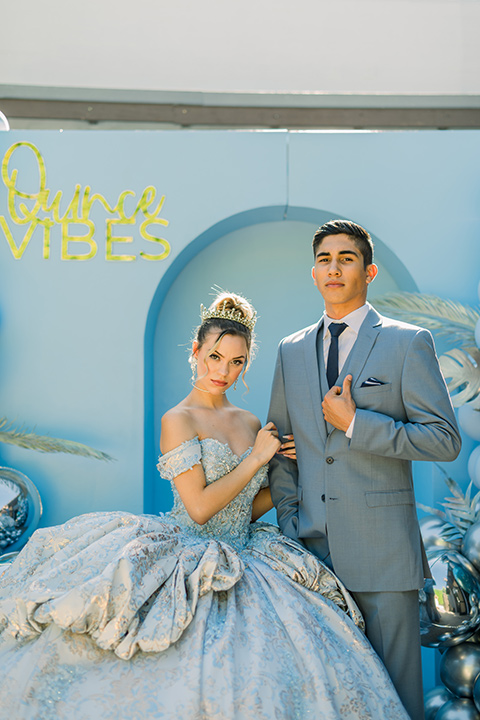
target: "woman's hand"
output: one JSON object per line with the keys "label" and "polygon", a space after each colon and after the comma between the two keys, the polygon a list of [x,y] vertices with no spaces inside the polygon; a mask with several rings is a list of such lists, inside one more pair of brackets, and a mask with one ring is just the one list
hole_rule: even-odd
{"label": "woman's hand", "polygon": [[296,448],[293,433],[288,435],[284,435],[283,438],[284,441],[279,448],[278,453],[292,460],[297,460],[296,452]]}
{"label": "woman's hand", "polygon": [[[260,423],[255,417],[254,422],[250,421],[251,431],[257,433],[251,452],[245,455],[235,467],[214,482],[207,483],[203,465],[197,464],[176,476],[174,482],[183,504],[192,520],[202,526],[240,494],[256,474],[273,456],[280,446],[277,428],[271,422],[257,432]],[[166,453],[188,440],[198,436],[197,428],[192,422],[189,414],[170,410],[162,419],[162,452]],[[261,490],[261,500],[257,501],[256,511],[261,514],[269,509],[270,496]]]}
{"label": "woman's hand", "polygon": [[269,422],[258,431],[254,445],[251,452],[250,456],[256,458],[263,466],[268,462],[279,449],[281,444],[278,435],[278,431],[273,422]]}

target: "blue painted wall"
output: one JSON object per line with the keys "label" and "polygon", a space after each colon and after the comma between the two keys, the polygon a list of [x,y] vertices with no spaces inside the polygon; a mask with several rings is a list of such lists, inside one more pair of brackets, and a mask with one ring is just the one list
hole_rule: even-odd
{"label": "blue painted wall", "polygon": [[[166,198],[160,216],[169,222],[160,232],[172,248],[167,259],[147,262],[138,253],[157,252],[155,245],[140,236],[140,213],[131,224],[114,227],[115,236],[132,235],[132,243],[114,243],[114,253],[135,255],[131,262],[105,260],[106,220],[112,215],[97,202],[91,213],[98,253],[89,260],[61,260],[60,226],[51,227],[50,259],[44,259],[41,227],[36,229],[20,260],[15,258],[0,227],[0,414],[44,433],[70,438],[101,448],[117,459],[109,464],[62,455],[49,456],[0,445],[0,463],[21,470],[36,483],[46,506],[42,524],[58,523],[78,513],[122,508],[136,513],[167,508],[169,491],[158,482],[154,467],[158,446],[158,423],[162,412],[186,393],[189,387],[188,346],[200,302],[207,303],[213,283],[248,294],[259,310],[259,355],[248,377],[249,394],[237,390],[239,401],[264,418],[276,345],[282,336],[317,319],[322,310],[321,299],[310,281],[310,244],[313,230],[327,218],[346,217],[364,224],[377,239],[377,260],[382,272],[372,288],[373,295],[396,289],[421,290],[475,305],[478,281],[480,209],[480,132],[249,132],[227,131],[106,132],[20,132],[0,133],[0,159],[17,141],[35,144],[44,159],[50,199],[60,190],[64,210],[77,185],[103,195],[113,206],[121,192],[128,189],[138,198],[149,184]],[[36,194],[40,175],[32,152],[23,147],[11,157],[8,173],[18,167],[17,187],[26,194]],[[433,464],[416,467],[417,498],[429,505],[445,496],[443,481]],[[28,226],[12,223],[5,185],[0,182],[0,210],[18,247]],[[472,444],[467,442],[461,457],[447,469],[465,487],[466,461]],[[434,683],[433,651],[426,651],[426,687]],[[85,234],[86,226],[71,224],[70,233]],[[134,199],[129,195],[124,204],[133,213]],[[72,246],[85,254],[90,246],[79,243]],[[30,207],[35,200],[16,198]]]}

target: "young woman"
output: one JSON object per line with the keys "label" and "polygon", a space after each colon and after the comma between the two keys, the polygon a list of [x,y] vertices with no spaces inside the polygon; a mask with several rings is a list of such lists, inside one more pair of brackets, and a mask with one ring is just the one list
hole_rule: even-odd
{"label": "young woman", "polygon": [[272,525],[254,521],[272,506],[268,484],[267,463],[278,450],[292,456],[291,442],[282,447],[272,422],[261,428],[256,416],[233,405],[224,393],[243,378],[252,358],[255,311],[245,299],[233,294],[221,294],[203,315],[192,348],[193,388],[183,401],[167,412],[162,421],[160,477],[171,482],[175,503],[172,512],[158,516],[136,516],[121,512],[87,514],[56,528],[39,530],[0,581],[0,718],[78,720],[104,719],[237,720],[372,719],[409,720],[384,669],[361,630],[362,618],[344,587],[322,563]]}

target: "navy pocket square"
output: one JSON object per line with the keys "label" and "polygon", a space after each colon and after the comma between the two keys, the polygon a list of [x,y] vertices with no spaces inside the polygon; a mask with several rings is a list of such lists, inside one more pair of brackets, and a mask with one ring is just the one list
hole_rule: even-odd
{"label": "navy pocket square", "polygon": [[380,386],[386,384],[385,382],[379,380],[374,377],[370,377],[362,383],[360,387],[369,387]]}

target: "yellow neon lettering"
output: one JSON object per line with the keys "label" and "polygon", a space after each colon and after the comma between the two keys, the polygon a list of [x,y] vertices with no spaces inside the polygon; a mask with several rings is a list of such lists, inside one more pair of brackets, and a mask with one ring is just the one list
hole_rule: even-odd
{"label": "yellow neon lettering", "polygon": [[[46,181],[46,170],[44,161],[39,151],[32,143],[24,142],[18,142],[11,146],[4,155],[1,171],[3,181],[8,190],[8,208],[11,219],[17,224],[25,224],[35,219],[41,207],[45,191]],[[18,190],[16,186],[18,175],[18,170],[14,169],[9,177],[8,168],[10,160],[15,151],[21,147],[27,147],[34,153],[37,163],[39,174],[39,189],[37,193],[25,193]],[[15,205],[15,198],[19,198],[35,200],[33,208],[29,210],[23,202],[19,208],[23,215],[18,215]]]}
{"label": "yellow neon lettering", "polygon": [[89,218],[91,208],[94,202],[98,201],[108,213],[113,214],[117,211],[115,207],[111,207],[107,200],[100,193],[95,193],[90,197],[85,194],[84,200],[82,204],[83,208],[83,215]]}
{"label": "yellow neon lettering", "polygon": [[81,223],[88,220],[88,215],[84,217],[79,214],[79,199],[81,190],[81,186],[77,184],[72,198],[63,215],[60,214],[60,203],[63,195],[62,191],[58,191],[55,195],[50,205],[48,203],[49,190],[47,190],[44,204],[42,205],[42,209],[46,212],[53,212],[53,219],[54,223],[60,224],[70,219],[71,221]]}
{"label": "yellow neon lettering", "polygon": [[148,225],[157,225],[168,226],[169,222],[161,218],[158,218],[154,220],[146,219],[140,226],[140,233],[143,238],[149,241],[160,244],[164,249],[162,253],[158,255],[154,255],[142,252],[138,253],[143,259],[153,261],[163,260],[169,255],[171,250],[170,245],[166,240],[152,235],[147,230]]}
{"label": "yellow neon lettering", "polygon": [[34,219],[30,224],[19,247],[16,244],[12,234],[7,224],[4,216],[0,216],[0,224],[13,255],[14,259],[18,260],[22,257],[24,252],[30,241],[33,233],[38,223]]}
{"label": "yellow neon lettering", "polygon": [[50,231],[51,227],[55,224],[52,220],[45,219],[38,221],[38,224],[43,226],[44,230],[43,245],[43,259],[50,259]]}
{"label": "yellow neon lettering", "polygon": [[[83,220],[80,222],[74,224],[85,225],[89,228],[87,235],[69,235],[69,226],[74,223],[70,221],[64,221],[61,225],[62,229],[61,250],[61,260],[88,260],[94,257],[97,252],[97,245],[93,238],[95,227],[93,222],[89,220]],[[90,246],[90,252],[83,254],[70,254],[68,245],[75,242],[86,243]]]}
{"label": "yellow neon lettering", "polygon": [[129,196],[135,197],[135,192],[129,190],[125,190],[120,195],[115,209],[118,214],[120,219],[126,220],[130,220],[134,219],[139,209],[135,209],[131,216],[127,216],[125,213],[124,205],[126,197]]}
{"label": "yellow neon lettering", "polygon": [[133,225],[135,222],[134,218],[124,219],[121,218],[117,219],[106,219],[106,260],[118,261],[122,261],[124,262],[136,260],[136,255],[113,255],[113,244],[118,242],[129,243],[133,242],[133,236],[113,236],[112,231],[112,225]]}
{"label": "yellow neon lettering", "polygon": [[154,220],[160,212],[163,206],[165,199],[164,194],[160,199],[156,209],[149,213],[147,208],[154,202],[156,195],[156,189],[152,186],[148,186],[143,192],[141,197],[139,201],[138,207],[146,219]]}
{"label": "yellow neon lettering", "polygon": [[[28,142],[13,143],[4,156],[1,167],[1,176],[8,191],[7,205],[10,218],[17,226],[30,224],[18,246],[4,216],[0,220],[0,225],[15,259],[21,259],[38,224],[43,227],[43,259],[49,259],[51,248],[51,227],[61,225],[61,260],[87,260],[96,256],[98,248],[94,239],[95,225],[89,218],[93,203],[99,203],[108,214],[118,216],[106,219],[105,258],[112,261],[133,261],[137,256],[126,254],[113,254],[113,242],[133,243],[133,236],[113,236],[113,225],[135,225],[138,213],[142,214],[144,219],[139,228],[140,235],[146,240],[160,246],[162,251],[159,255],[141,252],[140,256],[147,260],[163,260],[170,254],[170,245],[166,240],[151,234],[148,229],[150,225],[168,226],[168,221],[158,217],[166,200],[163,194],[157,203],[157,189],[153,186],[146,187],[135,205],[136,193],[131,190],[123,190],[113,207],[101,193],[91,193],[91,186],[76,184],[69,204],[62,210],[63,191],[57,191],[50,200],[51,190],[47,188],[46,167],[44,159],[36,146]],[[19,169],[10,167],[14,153],[22,147],[31,152],[35,160],[39,177],[37,192],[23,192],[18,186]],[[89,249],[82,253],[71,253],[70,243],[86,243]],[[70,234],[71,224],[82,225],[88,229],[85,235]],[[132,198],[131,202],[132,212],[128,215],[125,206],[128,198]]]}

